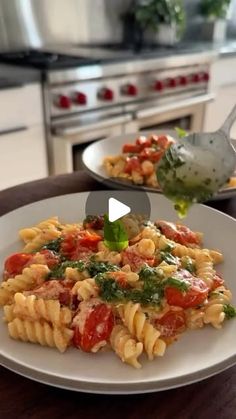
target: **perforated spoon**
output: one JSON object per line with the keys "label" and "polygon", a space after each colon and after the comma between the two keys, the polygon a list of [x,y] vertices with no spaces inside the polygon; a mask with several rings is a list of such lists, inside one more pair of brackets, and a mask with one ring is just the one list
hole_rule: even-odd
{"label": "perforated spoon", "polygon": [[165,196],[166,196],[175,202],[175,207],[180,215],[185,216],[189,206],[196,202],[204,202],[210,198],[224,185],[235,170],[236,162],[236,154],[229,137],[231,128],[236,118],[236,104],[222,126],[218,131],[211,133],[197,133],[191,134],[179,140],[168,149],[160,161],[157,168],[157,176],[159,184]]}

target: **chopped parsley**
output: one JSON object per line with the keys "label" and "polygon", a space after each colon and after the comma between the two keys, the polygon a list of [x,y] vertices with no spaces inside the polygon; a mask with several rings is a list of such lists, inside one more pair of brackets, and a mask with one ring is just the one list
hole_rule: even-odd
{"label": "chopped parsley", "polygon": [[126,300],[127,298],[126,294],[127,290],[121,287],[118,283],[118,282],[113,279],[108,277],[102,273],[100,273],[95,276],[95,281],[97,285],[100,289],[100,295],[102,299],[108,302],[121,302]]}
{"label": "chopped parsley", "polygon": [[87,265],[86,263],[86,268],[88,271],[90,276],[93,277],[99,273],[102,273],[116,271],[120,269],[118,266],[107,262],[103,262],[92,260],[90,258],[90,261]]}
{"label": "chopped parsley", "polygon": [[175,130],[179,138],[183,138],[187,136],[188,135],[186,131],[183,129],[179,127],[175,127]]}
{"label": "chopped parsley", "polygon": [[52,241],[51,241],[42,247],[42,250],[46,249],[49,250],[53,251],[57,253],[59,253],[61,244],[62,238],[57,238],[59,239],[56,239]]}
{"label": "chopped parsley", "polygon": [[167,264],[174,265],[178,265],[179,261],[177,257],[174,257],[171,253],[163,251],[160,252],[160,257],[163,262],[164,260]]}
{"label": "chopped parsley", "polygon": [[81,260],[77,261],[65,261],[60,264],[52,269],[48,276],[48,279],[54,278],[54,279],[58,278],[59,279],[64,277],[65,271],[68,267],[74,268],[81,272],[85,269],[85,262],[84,262]]}
{"label": "chopped parsley", "polygon": [[163,285],[166,286],[174,287],[181,291],[181,292],[185,292],[189,290],[190,284],[183,280],[176,277],[168,277],[167,279],[163,281]]}
{"label": "chopped parsley", "polygon": [[196,265],[194,261],[188,256],[184,256],[181,258],[181,262],[182,268],[183,268],[187,270],[191,273],[196,273]]}
{"label": "chopped parsley", "polygon": [[149,265],[145,264],[141,269],[139,272],[139,278],[144,281],[150,279],[163,279],[164,275],[162,269],[157,267],[150,267]]}
{"label": "chopped parsley", "polygon": [[226,319],[230,319],[236,316],[236,308],[234,307],[230,304],[226,304],[223,306],[223,310],[226,316]]}

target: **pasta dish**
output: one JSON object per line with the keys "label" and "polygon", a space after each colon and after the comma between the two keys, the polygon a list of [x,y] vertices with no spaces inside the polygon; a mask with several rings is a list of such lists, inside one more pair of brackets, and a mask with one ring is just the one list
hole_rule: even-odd
{"label": "pasta dish", "polygon": [[125,248],[120,251],[109,250],[104,239],[104,216],[88,216],[80,223],[69,224],[60,222],[57,217],[47,219],[32,227],[20,229],[19,234],[22,244],[22,251],[6,258],[4,265],[3,279],[0,285],[0,304],[3,308],[5,321],[11,338],[18,340],[56,348],[61,352],[72,346],[86,352],[93,353],[110,349],[125,363],[137,368],[141,367],[142,358],[146,357],[150,360],[163,356],[170,345],[180,338],[189,329],[198,329],[210,325],[220,330],[224,322],[236,315],[236,309],[231,305],[232,295],[216,268],[223,260],[223,255],[219,250],[204,248],[202,234],[191,230],[182,224],[177,224],[163,220],[145,222],[137,235],[130,237]]}

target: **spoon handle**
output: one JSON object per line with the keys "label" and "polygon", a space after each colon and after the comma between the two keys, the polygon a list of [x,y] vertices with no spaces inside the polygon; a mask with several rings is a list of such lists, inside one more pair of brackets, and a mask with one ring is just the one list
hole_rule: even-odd
{"label": "spoon handle", "polygon": [[236,119],[236,105],[235,105],[230,113],[224,123],[220,129],[227,137],[229,137],[230,131],[231,128],[233,124]]}

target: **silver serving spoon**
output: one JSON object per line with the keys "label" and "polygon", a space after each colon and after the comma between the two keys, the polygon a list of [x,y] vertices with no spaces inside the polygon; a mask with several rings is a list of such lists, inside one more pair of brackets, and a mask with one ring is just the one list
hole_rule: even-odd
{"label": "silver serving spoon", "polygon": [[236,162],[236,154],[229,137],[231,128],[236,118],[236,104],[220,129],[212,133],[197,133],[191,134],[179,140],[166,151],[159,163],[157,169],[157,176],[159,184],[164,194],[175,202],[179,215],[184,216],[189,206],[196,202],[204,202],[210,198],[224,185],[235,170]]}

